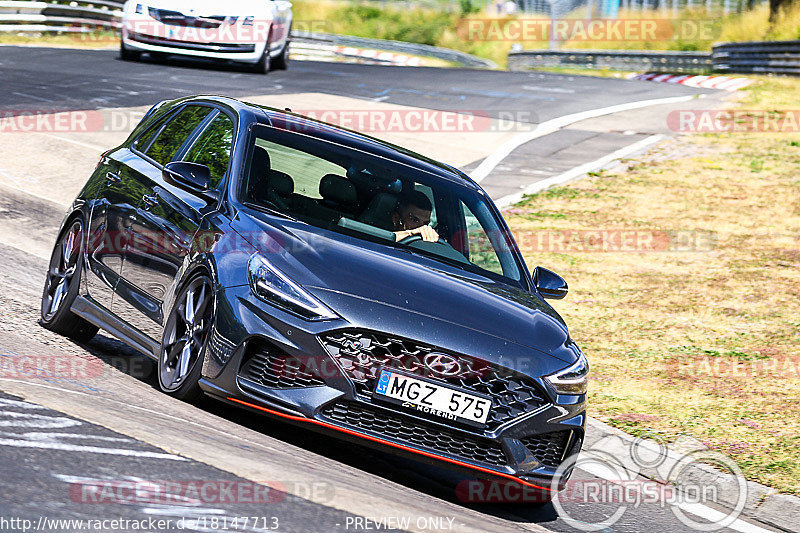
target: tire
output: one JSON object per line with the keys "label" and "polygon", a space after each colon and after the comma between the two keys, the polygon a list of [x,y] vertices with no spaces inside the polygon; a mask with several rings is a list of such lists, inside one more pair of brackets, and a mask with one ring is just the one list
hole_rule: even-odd
{"label": "tire", "polygon": [[288,70],[290,41],[287,38],[282,49],[280,54],[276,58],[272,59],[272,64],[271,66],[272,70]]}
{"label": "tire", "polygon": [[271,69],[271,58],[269,54],[269,43],[267,43],[264,52],[258,62],[254,64],[250,67],[250,70],[255,73],[262,74],[268,74]]}
{"label": "tire", "polygon": [[40,324],[47,329],[77,341],[85,343],[92,339],[100,329],[74,314],[70,308],[78,294],[80,287],[81,274],[83,270],[83,221],[77,217],[65,229],[60,236],[52,252],[42,297]]}
{"label": "tire", "polygon": [[126,48],[123,41],[120,41],[120,58],[124,61],[137,61],[141,59],[141,52],[130,50]]}
{"label": "tire", "polygon": [[161,390],[171,396],[186,401],[194,401],[202,395],[199,384],[206,349],[213,320],[213,284],[211,278],[204,274],[200,274],[191,278],[179,292],[165,325],[158,362],[158,379]]}

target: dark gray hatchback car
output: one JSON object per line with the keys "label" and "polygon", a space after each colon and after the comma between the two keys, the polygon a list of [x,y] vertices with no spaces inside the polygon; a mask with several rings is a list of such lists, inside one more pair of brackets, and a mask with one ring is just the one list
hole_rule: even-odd
{"label": "dark gray hatchback car", "polygon": [[42,301],[42,325],[85,342],[102,328],[158,362],[159,385],[168,394],[189,400],[201,394],[326,433],[439,464],[489,480],[500,480],[539,490],[545,501],[563,484],[584,437],[587,363],[561,318],[544,298],[564,298],[568,287],[561,277],[539,266],[531,275],[500,213],[481,188],[459,170],[373,138],[289,113],[219,97],[191,97],[155,105],[123,144],[103,154],[97,168],[66,214],[52,257]]}

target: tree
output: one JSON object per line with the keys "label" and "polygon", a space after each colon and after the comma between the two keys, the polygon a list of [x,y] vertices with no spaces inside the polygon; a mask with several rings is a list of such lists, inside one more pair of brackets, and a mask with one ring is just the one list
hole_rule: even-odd
{"label": "tree", "polygon": [[777,20],[779,15],[783,10],[787,9],[794,0],[769,0],[770,13],[769,18],[769,22],[774,24]]}

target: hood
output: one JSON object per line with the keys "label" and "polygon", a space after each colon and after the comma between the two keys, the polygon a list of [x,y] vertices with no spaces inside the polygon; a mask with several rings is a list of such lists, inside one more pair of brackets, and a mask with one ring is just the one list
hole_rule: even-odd
{"label": "hood", "polygon": [[567,327],[558,313],[536,294],[400,249],[273,217],[266,223],[262,214],[242,211],[233,227],[273,264],[306,288],[350,323],[370,329],[402,335],[398,328],[406,331],[408,337],[446,348],[453,336],[459,337],[460,352],[473,343],[480,345],[489,337],[501,353],[517,352],[522,346],[571,364],[577,356],[567,345],[569,338]]}

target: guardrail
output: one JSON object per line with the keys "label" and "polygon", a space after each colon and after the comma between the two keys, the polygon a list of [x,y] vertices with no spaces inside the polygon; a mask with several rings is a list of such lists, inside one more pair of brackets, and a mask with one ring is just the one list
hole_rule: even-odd
{"label": "guardrail", "polygon": [[508,65],[510,70],[525,70],[546,67],[575,67],[586,68],[660,72],[703,72],[712,70],[712,54],[703,52],[649,51],[580,50],[525,50],[509,52]]}
{"label": "guardrail", "polygon": [[[90,33],[99,29],[116,30],[120,28],[123,2],[110,0],[53,1],[49,2],[25,0],[0,0],[0,31]],[[421,44],[387,40],[371,39],[352,36],[295,31],[292,35],[292,40],[305,49],[321,51],[326,55],[347,56],[335,50],[338,46],[367,49],[398,53],[413,56],[432,57],[467,67],[480,68],[496,68],[496,64],[491,61],[450,49]]]}
{"label": "guardrail", "polygon": [[714,45],[712,52],[579,50],[526,50],[510,52],[508,60],[510,70],[522,70],[553,67],[575,67],[595,69],[605,68],[623,70],[674,73],[706,73],[710,72],[735,73],[765,73],[793,75],[800,75],[800,40],[796,41],[780,41],[721,43]]}
{"label": "guardrail", "polygon": [[116,30],[120,27],[122,2],[107,0],[55,1],[49,2],[25,0],[0,0],[0,32],[55,32],[86,33],[102,29]]}
{"label": "guardrail", "polygon": [[772,73],[779,74],[800,75],[800,41],[775,41],[771,42],[755,42],[721,43],[713,46],[713,59],[714,69],[721,72],[754,73]]}
{"label": "guardrail", "polygon": [[490,60],[476,57],[466,53],[455,50],[433,46],[406,42],[365,38],[345,35],[317,33],[300,31],[292,31],[292,42],[298,42],[378,50],[399,53],[414,56],[432,57],[440,59],[467,67],[484,68],[497,68],[496,64]]}

